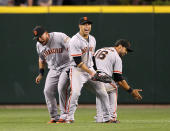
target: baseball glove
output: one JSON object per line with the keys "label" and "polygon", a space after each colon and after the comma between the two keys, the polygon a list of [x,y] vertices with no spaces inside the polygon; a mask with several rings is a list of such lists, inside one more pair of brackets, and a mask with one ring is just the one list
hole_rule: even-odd
{"label": "baseball glove", "polygon": [[97,81],[98,81],[106,83],[111,83],[112,81],[112,77],[111,77],[107,74],[105,72],[97,71],[96,73],[92,78],[92,80]]}

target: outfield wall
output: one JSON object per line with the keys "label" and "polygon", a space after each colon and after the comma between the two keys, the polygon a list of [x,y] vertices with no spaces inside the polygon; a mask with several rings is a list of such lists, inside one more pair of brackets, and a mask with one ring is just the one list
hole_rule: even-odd
{"label": "outfield wall", "polygon": [[[45,78],[40,85],[35,85],[35,78],[38,73],[38,57],[36,52],[35,43],[32,39],[32,30],[35,25],[42,25],[47,28],[51,32],[56,31],[65,33],[71,36],[78,32],[78,21],[80,17],[87,16],[91,18],[93,22],[92,30],[91,34],[95,36],[97,41],[97,49],[108,46],[113,46],[113,44],[117,39],[124,38],[130,40],[132,43],[132,47],[136,52],[129,54],[123,58],[123,72],[126,79],[133,88],[139,88],[143,89],[144,100],[140,103],[157,103],[161,104],[170,103],[169,87],[170,73],[169,69],[170,65],[169,57],[170,43],[169,37],[170,35],[170,6],[99,6],[81,7],[77,6],[75,7],[0,7],[0,34],[1,42],[0,40],[1,48],[0,56],[1,62],[0,67],[1,71],[0,80],[1,85],[0,98],[0,104],[19,104],[23,103],[28,104],[44,103],[45,102],[43,94],[43,87]],[[93,95],[85,89],[83,89],[79,103],[95,103],[95,96]],[[120,89],[118,103],[136,103],[131,96],[122,89]]]}

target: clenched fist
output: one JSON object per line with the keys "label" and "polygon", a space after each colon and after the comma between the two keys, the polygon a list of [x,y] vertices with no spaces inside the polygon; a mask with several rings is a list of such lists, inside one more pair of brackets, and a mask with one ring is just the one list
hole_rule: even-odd
{"label": "clenched fist", "polygon": [[39,84],[43,76],[40,74],[36,77],[36,82],[35,80],[36,84]]}

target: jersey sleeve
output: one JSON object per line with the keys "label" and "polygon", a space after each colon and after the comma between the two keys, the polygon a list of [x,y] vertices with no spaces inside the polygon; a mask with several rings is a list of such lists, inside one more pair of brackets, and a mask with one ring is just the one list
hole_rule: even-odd
{"label": "jersey sleeve", "polygon": [[94,43],[94,47],[92,51],[92,55],[95,56],[95,52],[96,44],[96,40],[97,39],[93,38]]}
{"label": "jersey sleeve", "polygon": [[69,47],[69,45],[70,37],[63,33],[61,33],[62,42],[65,48],[68,49]]}
{"label": "jersey sleeve", "polygon": [[38,41],[36,47],[37,48],[37,52],[39,56],[40,60],[45,61],[45,59],[43,55],[41,54],[40,49]]}
{"label": "jersey sleeve", "polygon": [[122,74],[122,62],[121,58],[115,56],[116,58],[115,59],[115,63],[113,69],[113,73],[117,73]]}
{"label": "jersey sleeve", "polygon": [[69,45],[70,43],[70,49],[69,47],[70,51],[70,55],[73,57],[77,56],[81,56],[82,54],[81,45],[80,47],[81,44],[79,40],[71,39]]}

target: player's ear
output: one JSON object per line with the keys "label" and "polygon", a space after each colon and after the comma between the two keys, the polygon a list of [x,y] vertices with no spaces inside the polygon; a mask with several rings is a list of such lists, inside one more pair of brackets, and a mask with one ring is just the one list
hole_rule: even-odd
{"label": "player's ear", "polygon": [[45,32],[46,35],[48,35],[48,32]]}
{"label": "player's ear", "polygon": [[118,45],[118,48],[121,49],[122,49],[122,45]]}
{"label": "player's ear", "polygon": [[78,24],[79,30],[81,25],[80,24],[79,25]]}

